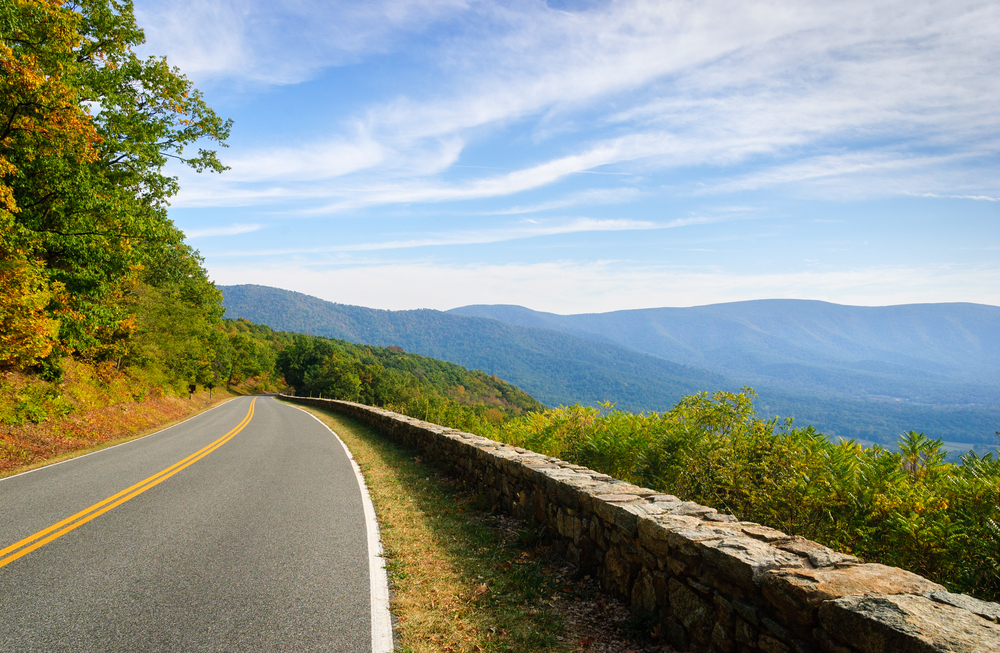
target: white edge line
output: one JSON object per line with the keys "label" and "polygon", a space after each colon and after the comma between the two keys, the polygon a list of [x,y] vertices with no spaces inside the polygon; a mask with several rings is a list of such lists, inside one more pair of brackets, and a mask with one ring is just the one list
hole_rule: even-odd
{"label": "white edge line", "polygon": [[343,448],[355,473],[361,494],[366,525],[369,560],[372,653],[391,653],[394,649],[389,596],[388,581],[376,516],[361,470],[347,446],[333,430],[315,415],[296,405],[288,403],[287,405],[302,411],[317,421],[333,435]]}
{"label": "white edge line", "polygon": [[[39,467],[6,477],[0,478],[0,482],[11,479],[20,477],[31,473],[49,469],[58,465],[75,461],[93,455],[108,451],[118,447],[130,444],[161,433],[186,423],[186,422],[199,417],[225,405],[230,401],[244,397],[232,397],[219,404],[189,417],[170,426],[124,442],[87,453],[54,463],[43,465]],[[256,395],[244,395],[247,396],[258,396]]]}

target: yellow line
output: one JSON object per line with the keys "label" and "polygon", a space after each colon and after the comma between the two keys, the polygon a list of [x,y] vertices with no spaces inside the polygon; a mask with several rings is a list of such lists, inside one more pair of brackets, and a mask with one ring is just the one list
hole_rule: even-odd
{"label": "yellow line", "polygon": [[75,514],[5,548],[0,551],[0,568],[37,549],[135,497],[205,457],[229,441],[247,426],[253,417],[255,397],[251,402],[247,414],[239,424],[225,435],[175,464]]}

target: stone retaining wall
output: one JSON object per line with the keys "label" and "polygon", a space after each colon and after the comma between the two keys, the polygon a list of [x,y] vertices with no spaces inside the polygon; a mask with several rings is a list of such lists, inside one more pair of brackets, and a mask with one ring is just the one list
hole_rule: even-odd
{"label": "stone retaining wall", "polygon": [[391,438],[445,464],[505,511],[528,521],[547,525],[567,558],[600,579],[605,590],[627,601],[635,612],[655,613],[665,638],[680,651],[793,653],[806,651],[882,653],[911,651],[1000,652],[1000,605],[945,591],[944,587],[901,569],[863,562],[808,540],[720,513],[716,510],[631,484],[565,461],[380,409],[342,401],[285,396],[295,402],[328,408],[365,421]]}

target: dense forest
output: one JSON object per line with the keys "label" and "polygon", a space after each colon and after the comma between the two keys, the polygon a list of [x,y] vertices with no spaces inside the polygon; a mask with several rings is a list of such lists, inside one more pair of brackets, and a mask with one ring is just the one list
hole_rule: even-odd
{"label": "dense forest", "polygon": [[[487,425],[498,424],[523,415],[544,410],[544,406],[532,397],[507,382],[478,370],[472,371],[451,363],[404,352],[398,347],[380,348],[298,334],[277,353],[277,369],[297,394],[340,399],[385,407],[430,421],[449,422],[465,429],[483,428]],[[255,324],[255,329],[269,329]],[[275,335],[288,338],[288,333]]]}

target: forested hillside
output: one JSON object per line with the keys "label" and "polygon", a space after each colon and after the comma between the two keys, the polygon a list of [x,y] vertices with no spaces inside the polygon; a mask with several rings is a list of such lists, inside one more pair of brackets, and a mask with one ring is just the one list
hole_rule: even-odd
{"label": "forested hillside", "polygon": [[251,325],[262,341],[270,342],[277,352],[276,367],[296,394],[334,398],[383,407],[433,422],[444,423],[467,430],[479,430],[525,414],[544,410],[544,406],[528,394],[499,378],[443,361],[406,352],[397,347],[380,348],[301,334],[275,333],[265,326]]}
{"label": "forested hillside", "polygon": [[[332,303],[299,293],[261,286],[222,286],[228,316],[245,318],[277,328],[383,345],[397,345],[411,351],[484,370],[513,382],[549,406],[579,403],[594,406],[609,400],[623,410],[660,412],[675,404],[681,397],[702,391],[737,390],[744,385],[753,385],[757,391],[757,407],[763,415],[794,416],[799,424],[810,425],[831,437],[853,438],[894,447],[899,433],[915,430],[943,440],[952,458],[973,448],[983,452],[995,448],[1000,427],[1000,408],[993,404],[971,405],[946,401],[925,402],[911,396],[909,401],[831,391],[821,384],[815,387],[792,375],[802,386],[752,382],[757,376],[722,375],[676,364],[605,341],[597,342],[557,331],[506,324],[494,319],[466,317],[433,310],[387,311]],[[543,324],[550,314],[537,314],[518,307],[486,307],[499,310],[498,316],[513,320],[512,312],[526,323]],[[924,374],[910,371],[915,385],[927,382]],[[951,380],[948,391],[962,392],[963,384]],[[827,377],[836,376],[833,368],[822,368]],[[795,356],[795,348],[790,347],[785,357]],[[666,325],[660,325],[660,333],[667,332]]]}
{"label": "forested hillside", "polygon": [[764,384],[791,392],[833,393],[859,397],[890,397],[920,404],[1000,406],[1000,307],[974,304],[922,304],[878,307],[846,306],[817,301],[774,299],[681,308],[642,309],[598,314],[563,315],[533,311],[519,306],[465,306],[448,312],[460,315],[486,317],[521,326],[545,328],[617,344],[666,359],[703,368],[754,384]]}
{"label": "forested hillside", "polygon": [[611,401],[628,410],[664,410],[685,395],[722,388],[737,388],[726,378],[605,343],[595,343],[549,330],[515,327],[490,319],[461,317],[434,310],[387,311],[330,303],[304,294],[261,286],[222,286],[227,316],[267,324],[276,329],[300,332],[383,346],[393,346],[499,376],[520,387],[547,405]]}

